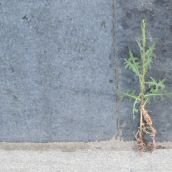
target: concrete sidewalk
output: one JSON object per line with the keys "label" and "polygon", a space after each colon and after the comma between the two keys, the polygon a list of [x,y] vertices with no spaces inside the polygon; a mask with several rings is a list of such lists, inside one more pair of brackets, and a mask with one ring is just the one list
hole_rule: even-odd
{"label": "concrete sidewalk", "polygon": [[172,150],[157,150],[153,153],[146,153],[141,156],[137,153],[133,151],[115,151],[101,150],[93,151],[85,150],[73,152],[52,151],[24,151],[20,150],[14,151],[0,150],[0,171],[3,172],[172,172]]}
{"label": "concrete sidewalk", "polygon": [[133,150],[134,143],[128,142],[116,142],[111,141],[107,142],[87,143],[54,143],[34,144],[22,143],[0,143],[0,172],[172,172],[172,150],[170,147],[171,143],[167,144],[165,149],[158,149],[151,153],[145,153],[141,155]]}

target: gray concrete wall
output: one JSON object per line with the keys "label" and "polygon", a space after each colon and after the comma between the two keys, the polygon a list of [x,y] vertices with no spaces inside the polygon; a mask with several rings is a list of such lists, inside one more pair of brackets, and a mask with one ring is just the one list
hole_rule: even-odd
{"label": "gray concrete wall", "polygon": [[[133,131],[138,127],[132,119],[130,107],[132,102],[120,102],[115,95],[117,89],[125,89],[131,87],[137,87],[136,80],[128,72],[123,69],[122,63],[127,54],[127,46],[135,49],[135,39],[139,34],[139,27],[141,19],[145,16],[150,24],[150,39],[158,41],[157,56],[157,61],[152,73],[158,77],[165,75],[169,80],[168,83],[169,90],[172,82],[170,75],[172,63],[171,58],[172,39],[171,34],[171,15],[172,3],[168,0],[159,1],[155,0],[148,1],[144,0],[140,1],[136,0],[129,1],[107,0],[75,0],[71,1],[67,0],[8,0],[1,0],[0,3],[0,107],[0,141],[27,141],[36,142],[59,141],[92,141],[109,139],[113,137],[124,139],[133,139]],[[172,134],[169,132],[172,128],[171,106],[170,108],[171,101],[164,101],[163,103],[155,102],[154,108],[152,113],[158,128],[159,136],[159,140],[172,139]]]}
{"label": "gray concrete wall", "polygon": [[113,59],[109,58],[111,54],[112,44],[112,2],[104,0],[88,0],[84,1],[76,0],[72,1],[66,0],[41,0],[37,1],[33,0],[14,0],[10,1],[2,0],[0,7],[0,111],[0,141],[65,141],[85,141],[111,138],[114,134],[116,129],[115,124],[116,120],[114,102],[114,73],[112,63]]}
{"label": "gray concrete wall", "polygon": [[[167,90],[172,91],[172,76],[171,78],[172,70],[172,6],[172,0],[134,0],[130,1],[128,0],[126,1],[118,1],[116,5],[116,29],[117,53],[119,68],[118,73],[119,77],[118,82],[118,86],[120,90],[128,90],[133,88],[138,89],[138,83],[137,78],[133,77],[133,74],[124,69],[124,65],[123,64],[124,60],[127,56],[128,48],[132,49],[137,55],[138,51],[138,48],[135,40],[140,37],[140,23],[143,18],[147,19],[148,25],[148,32],[149,42],[156,42],[157,45],[156,50],[156,56],[152,70],[150,72],[152,76],[158,79],[166,78]],[[157,128],[158,138],[159,141],[167,141],[172,140],[172,114],[171,116],[172,108],[172,99],[165,99],[161,102],[158,98],[157,100],[153,102],[149,108],[154,121],[155,121],[155,127]],[[119,121],[118,125],[120,137],[127,139],[132,139],[137,128],[137,118],[133,122],[132,117],[131,106],[132,106],[131,102],[124,101],[126,102],[118,102],[119,110]]]}

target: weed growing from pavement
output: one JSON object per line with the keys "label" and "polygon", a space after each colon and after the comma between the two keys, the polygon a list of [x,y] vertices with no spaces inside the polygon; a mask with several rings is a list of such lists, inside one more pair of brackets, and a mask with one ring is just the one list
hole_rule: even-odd
{"label": "weed growing from pavement", "polygon": [[[149,46],[148,44],[147,25],[146,21],[142,19],[141,26],[141,39],[137,41],[137,44],[140,50],[139,57],[135,56],[132,51],[129,51],[129,57],[125,60],[124,65],[125,63],[125,68],[131,70],[138,79],[139,83],[139,94],[138,92],[137,94],[135,90],[124,92],[122,93],[124,97],[126,97],[133,100],[134,101],[133,106],[133,110],[132,108],[133,115],[136,115],[136,113],[140,116],[140,120],[138,130],[135,136],[137,142],[137,146],[139,151],[143,151],[152,150],[156,148],[156,135],[157,133],[153,123],[153,121],[146,107],[146,106],[152,102],[153,98],[158,97],[168,96],[172,93],[168,93],[165,88],[165,81],[164,79],[160,80],[157,80],[150,76],[148,72],[153,64],[153,60],[155,56],[155,43]],[[149,137],[150,139],[149,141],[145,138]]]}

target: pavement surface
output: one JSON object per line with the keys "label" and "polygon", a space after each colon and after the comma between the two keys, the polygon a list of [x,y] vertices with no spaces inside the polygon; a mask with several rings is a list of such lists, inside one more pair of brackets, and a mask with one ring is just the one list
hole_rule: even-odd
{"label": "pavement surface", "polygon": [[42,144],[18,143],[0,143],[0,172],[172,172],[172,154],[171,143],[166,143],[161,146],[165,149],[158,149],[151,153],[147,152],[140,154],[134,150],[135,142],[115,142],[111,140],[111,141],[92,143],[46,143]]}
{"label": "pavement surface", "polygon": [[50,151],[26,151],[18,150],[12,151],[0,150],[0,171],[5,172],[65,172],[123,172],[171,172],[172,168],[172,150],[157,150],[152,153],[145,153],[141,155],[136,152],[132,151],[117,151],[99,150],[95,151],[91,150],[82,150],[74,152]]}

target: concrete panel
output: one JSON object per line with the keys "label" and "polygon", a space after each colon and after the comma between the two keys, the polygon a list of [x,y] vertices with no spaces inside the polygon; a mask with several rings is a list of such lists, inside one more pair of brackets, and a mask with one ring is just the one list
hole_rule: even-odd
{"label": "concrete panel", "polygon": [[[158,79],[166,78],[167,89],[172,92],[172,79],[171,75],[172,71],[172,20],[172,1],[170,0],[130,0],[123,1],[117,0],[116,9],[116,35],[117,47],[118,63],[120,64],[119,73],[119,79],[118,81],[120,90],[126,90],[134,88],[138,90],[138,83],[137,78],[133,77],[133,74],[125,70],[123,64],[124,60],[127,56],[128,48],[132,49],[136,53],[138,53],[138,48],[135,41],[139,37],[140,33],[140,23],[143,18],[147,20],[149,29],[148,32],[149,41],[152,42],[154,41],[157,42],[156,55],[155,62],[153,67],[151,71],[152,76]],[[163,101],[157,100],[152,104],[149,108],[157,129],[159,141],[172,140],[172,117],[171,113],[172,109],[172,100],[168,99]],[[119,102],[120,110],[120,116],[118,124],[120,138],[123,138],[128,140],[133,139],[137,128],[138,117],[133,122],[131,109],[132,103],[127,101],[124,102]]]}
{"label": "concrete panel", "polygon": [[[0,93],[1,97],[0,102],[0,141],[28,141],[32,142],[65,141],[90,141],[110,139],[114,136],[119,139],[130,140],[134,140],[134,134],[138,125],[138,117],[133,121],[131,109],[132,103],[128,101],[120,102],[115,95],[115,89],[126,90],[133,88],[138,89],[138,83],[135,77],[129,72],[124,69],[123,62],[127,55],[128,47],[138,52],[135,41],[140,34],[140,23],[142,18],[146,18],[149,24],[149,36],[150,42],[156,41],[157,45],[155,65],[151,71],[152,75],[158,78],[166,77],[168,90],[172,90],[171,83],[172,61],[171,57],[172,41],[171,33],[172,29],[171,23],[172,19],[172,2],[169,0],[128,0],[124,1],[120,0],[75,0],[71,1],[67,0],[15,0],[11,1],[1,0],[0,3]],[[165,100],[163,103],[158,100],[149,108],[158,130],[158,140],[162,141],[167,140],[172,140],[172,125],[171,106],[172,100]]]}
{"label": "concrete panel", "polygon": [[113,65],[114,57],[112,53],[112,2],[104,0],[86,0],[82,1],[78,0],[71,1],[67,0],[15,0],[11,1],[1,0],[0,7],[0,111],[0,141],[28,141],[35,142],[58,141],[80,141],[101,140],[110,138],[114,135],[116,127],[116,122],[114,100],[114,76]]}

